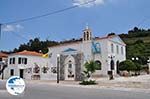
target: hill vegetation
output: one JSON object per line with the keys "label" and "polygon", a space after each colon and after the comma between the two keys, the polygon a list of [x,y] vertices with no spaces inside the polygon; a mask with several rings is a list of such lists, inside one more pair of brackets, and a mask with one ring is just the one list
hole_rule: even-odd
{"label": "hill vegetation", "polygon": [[141,64],[146,64],[148,59],[149,56],[150,58],[150,29],[144,30],[146,29],[140,29],[136,27],[133,29],[128,31],[128,34],[121,34],[119,35],[122,39],[127,45],[127,59],[130,59],[138,57],[139,58],[138,62]]}

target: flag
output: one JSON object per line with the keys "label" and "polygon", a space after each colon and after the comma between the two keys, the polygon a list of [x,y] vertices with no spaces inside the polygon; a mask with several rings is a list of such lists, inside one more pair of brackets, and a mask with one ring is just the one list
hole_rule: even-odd
{"label": "flag", "polygon": [[45,54],[43,54],[42,57],[44,58],[48,58],[49,56],[49,54],[47,53]]}

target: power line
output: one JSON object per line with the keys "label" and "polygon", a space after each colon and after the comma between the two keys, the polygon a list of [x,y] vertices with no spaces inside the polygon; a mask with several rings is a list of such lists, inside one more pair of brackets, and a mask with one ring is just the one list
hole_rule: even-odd
{"label": "power line", "polygon": [[138,27],[145,22],[145,21],[150,20],[149,18],[147,18],[143,19],[138,25],[137,23],[137,27]]}
{"label": "power line", "polygon": [[[69,10],[76,8],[83,5],[89,4],[96,1],[97,0],[90,0],[92,1],[88,1],[78,5],[76,5],[62,9],[54,11],[54,12],[47,13],[42,15],[35,16],[28,18],[17,20],[5,23],[1,24],[0,25],[0,38],[1,40],[2,29],[2,25],[6,25],[18,23],[22,22],[29,21],[37,19],[48,16],[63,12]],[[25,39],[26,40],[28,39],[24,37],[23,36],[16,33],[12,31],[11,30],[12,33],[20,37]]]}
{"label": "power line", "polygon": [[11,24],[23,22],[32,20],[44,17],[48,16],[59,13],[64,12],[64,11],[73,9],[78,7],[81,6],[88,4],[89,4],[96,1],[97,0],[92,0],[85,2],[81,4],[72,6],[70,7],[59,10],[56,10],[56,11],[44,14],[43,15],[35,16],[28,18],[17,20],[5,23],[2,23],[6,25]]}
{"label": "power line", "polygon": [[12,33],[19,37],[23,39],[28,40],[28,39],[21,35],[16,33],[16,32],[11,31],[11,33]]}

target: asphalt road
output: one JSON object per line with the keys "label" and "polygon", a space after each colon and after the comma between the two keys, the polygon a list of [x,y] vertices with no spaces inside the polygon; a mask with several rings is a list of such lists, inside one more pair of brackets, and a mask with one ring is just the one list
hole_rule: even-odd
{"label": "asphalt road", "polygon": [[[124,91],[123,91],[107,89],[102,89],[84,88],[70,87],[55,85],[45,84],[29,83],[28,85],[27,83],[26,89],[24,93],[18,96],[13,96],[9,94],[8,93],[7,91],[1,88],[0,91],[0,99],[150,99],[150,94],[143,92]],[[2,85],[1,81],[0,83],[0,87]],[[3,84],[4,86],[4,83]]]}

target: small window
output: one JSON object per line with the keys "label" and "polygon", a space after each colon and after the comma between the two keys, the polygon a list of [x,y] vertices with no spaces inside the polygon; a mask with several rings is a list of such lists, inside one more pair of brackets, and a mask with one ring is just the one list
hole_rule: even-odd
{"label": "small window", "polygon": [[23,58],[19,57],[18,60],[18,64],[27,64],[27,58]]}
{"label": "small window", "polygon": [[12,58],[9,59],[9,64],[12,64]]}
{"label": "small window", "polygon": [[13,76],[14,74],[14,69],[11,69],[10,72],[10,76]]}
{"label": "small window", "polygon": [[27,58],[25,58],[25,60],[24,64],[27,64]]}
{"label": "small window", "polygon": [[18,64],[21,64],[21,57],[19,57],[18,60]]}
{"label": "small window", "polygon": [[13,64],[15,64],[15,58],[13,58]]}
{"label": "small window", "polygon": [[9,64],[15,64],[15,58],[10,58],[9,60]]}

